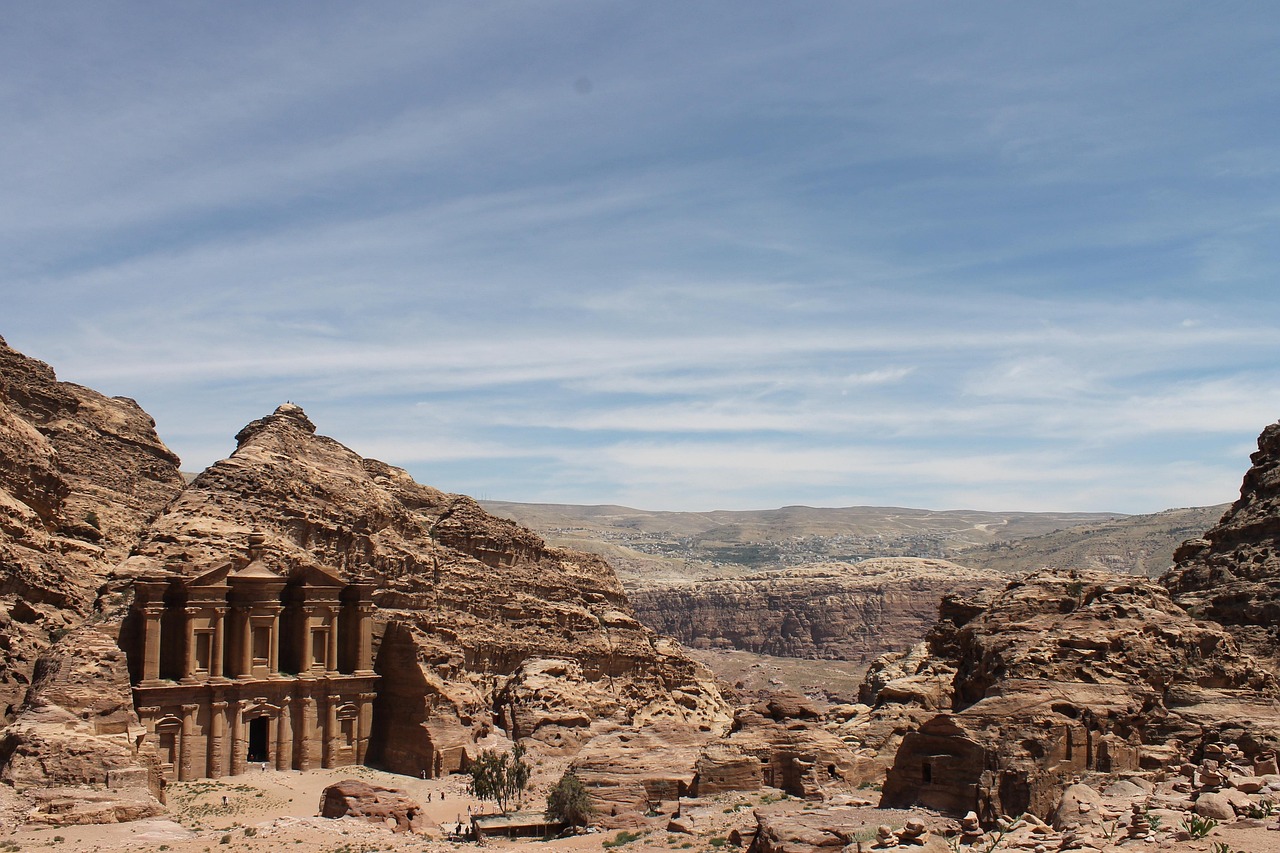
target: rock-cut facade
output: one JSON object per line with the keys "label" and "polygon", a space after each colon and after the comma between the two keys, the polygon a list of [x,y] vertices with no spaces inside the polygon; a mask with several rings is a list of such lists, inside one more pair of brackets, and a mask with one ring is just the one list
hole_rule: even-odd
{"label": "rock-cut facade", "polygon": [[254,534],[245,553],[210,570],[188,574],[178,570],[139,577],[134,583],[135,595],[120,638],[127,655],[137,714],[158,754],[161,772],[172,781],[240,775],[252,764],[286,771],[364,763],[369,741],[378,676],[372,671],[372,584],[347,581],[314,565],[281,570],[264,560],[261,534]]}

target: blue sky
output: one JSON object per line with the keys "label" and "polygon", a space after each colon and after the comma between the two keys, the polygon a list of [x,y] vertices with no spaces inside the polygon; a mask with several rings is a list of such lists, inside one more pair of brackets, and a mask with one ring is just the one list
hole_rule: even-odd
{"label": "blue sky", "polygon": [[0,332],[12,346],[54,364],[61,378],[139,400],[189,470],[228,455],[238,428],[288,399],[304,406],[322,432],[442,488],[495,499],[631,505],[656,509],[763,508],[788,504],[1139,512],[1233,500],[1257,433],[1280,415],[1280,6],[1271,3],[629,2],[11,3],[0,26]]}

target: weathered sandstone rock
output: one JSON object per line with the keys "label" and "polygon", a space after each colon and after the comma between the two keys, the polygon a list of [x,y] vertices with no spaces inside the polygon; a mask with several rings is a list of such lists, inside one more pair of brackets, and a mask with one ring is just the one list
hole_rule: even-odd
{"label": "weathered sandstone rock", "polygon": [[1268,661],[1273,668],[1280,666],[1280,422],[1266,427],[1257,439],[1258,450],[1251,455],[1252,466],[1244,476],[1238,500],[1225,512],[1220,521],[1200,538],[1188,540],[1174,553],[1175,566],[1161,579],[1180,605],[1201,618],[1212,619],[1227,626],[1247,650]]}
{"label": "weathered sandstone rock", "polygon": [[89,624],[71,632],[42,657],[21,715],[0,737],[0,780],[14,786],[37,804],[37,819],[58,824],[126,821],[152,816],[163,811],[162,781],[152,746],[143,742],[144,733],[133,707],[124,653],[116,646],[114,635],[99,624]]}
{"label": "weathered sandstone rock", "polygon": [[332,819],[350,816],[387,826],[396,832],[417,832],[424,826],[422,806],[401,790],[375,786],[359,780],[345,779],[328,786],[322,792],[319,809],[320,816]]}
{"label": "weathered sandstone rock", "polygon": [[953,618],[940,622],[928,638],[931,652],[954,670],[952,711],[934,717],[904,737],[885,785],[882,804],[896,806],[918,803],[960,815],[973,808],[989,826],[1002,814],[1050,815],[1067,780],[1082,773],[1138,771],[1154,760],[1173,760],[1218,740],[1235,742],[1249,755],[1270,747],[1280,733],[1275,677],[1239,649],[1223,628],[1189,618],[1159,585],[1142,579],[1093,573],[1041,572],[1012,583],[983,610],[948,602]]}
{"label": "weathered sandstone rock", "polygon": [[778,788],[791,795],[806,799],[824,799],[828,793],[853,790],[868,779],[853,750],[840,738],[825,729],[811,707],[796,707],[795,702],[781,702],[740,710],[735,717],[730,735],[709,745],[698,758],[695,791],[701,797],[729,791],[755,791],[765,787]]}
{"label": "weathered sandstone rock", "polygon": [[152,419],[128,398],[109,398],[81,386],[58,381],[50,366],[12,350],[0,338],[0,640],[0,722],[12,721],[22,703],[39,654],[49,645],[50,637],[62,634],[85,619],[104,580],[135,543],[144,526],[183,486],[177,459],[157,437]]}

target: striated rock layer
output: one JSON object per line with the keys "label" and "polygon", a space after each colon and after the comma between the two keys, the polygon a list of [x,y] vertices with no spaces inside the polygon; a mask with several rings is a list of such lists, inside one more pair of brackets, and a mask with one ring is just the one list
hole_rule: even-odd
{"label": "striated rock layer", "polygon": [[56,636],[61,636],[86,617],[105,578],[135,543],[143,528],[183,487],[176,457],[157,437],[153,420],[131,399],[106,397],[90,389],[58,380],[50,366],[14,351],[0,338],[0,626],[5,642],[0,645],[0,714],[12,721],[24,697],[39,655]]}
{"label": "striated rock layer", "polygon": [[1175,566],[1161,579],[1180,605],[1201,617],[1223,623],[1252,652],[1269,661],[1273,668],[1280,665],[1280,422],[1266,427],[1257,439],[1258,450],[1250,456],[1252,465],[1244,476],[1238,500],[1228,508],[1220,521],[1201,537],[1187,541],[1174,553]]}
{"label": "striated rock layer", "polygon": [[878,558],[854,564],[830,563],[701,582],[696,585],[646,589],[632,593],[631,599],[642,622],[695,648],[729,648],[776,656],[827,659],[864,660],[887,651],[905,649],[919,640],[936,621],[938,604],[944,593],[970,593],[1005,583],[1007,578],[994,572],[968,569],[942,560],[911,558]]}

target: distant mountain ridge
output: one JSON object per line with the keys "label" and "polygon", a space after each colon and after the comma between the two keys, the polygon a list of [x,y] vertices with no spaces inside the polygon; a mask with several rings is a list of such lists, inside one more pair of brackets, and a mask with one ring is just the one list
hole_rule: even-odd
{"label": "distant mountain ridge", "polygon": [[1048,567],[1086,569],[1158,577],[1173,565],[1175,552],[1184,541],[1200,537],[1221,518],[1229,504],[1171,509],[1151,514],[1137,515],[1096,523],[1088,523],[1045,534],[991,544],[961,551],[951,556],[955,561],[975,569],[986,569],[1009,574],[1021,574]]}
{"label": "distant mountain ridge", "polygon": [[1142,574],[1157,574],[1172,564],[1172,553],[1182,541],[1199,535],[1220,517],[1223,506],[1169,510],[1151,515],[1129,516],[1117,513],[992,512],[965,510],[940,511],[893,507],[819,508],[796,506],[754,511],[664,512],[609,505],[591,506],[482,501],[487,510],[533,528],[553,543],[598,553],[610,560],[626,585],[635,588],[751,573],[819,562],[852,562],[883,557],[912,557],[953,560],[964,565],[1011,573],[1076,562],[1081,566]]}

